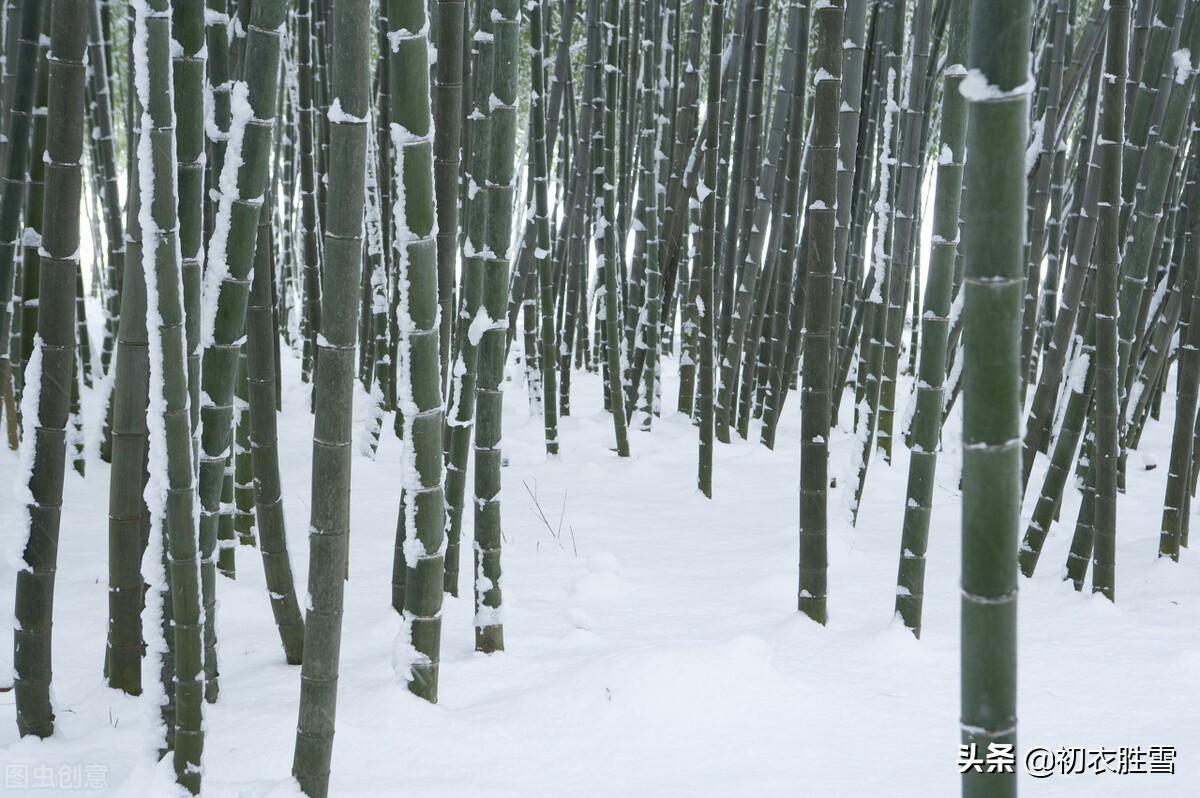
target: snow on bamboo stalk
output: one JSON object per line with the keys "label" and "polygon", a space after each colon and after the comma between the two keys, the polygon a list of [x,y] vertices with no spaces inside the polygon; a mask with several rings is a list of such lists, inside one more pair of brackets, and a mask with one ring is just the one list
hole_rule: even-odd
{"label": "snow on bamboo stalk", "polygon": [[[519,13],[518,0],[498,0],[492,5],[494,76],[491,99],[491,141],[475,143],[492,149],[487,187],[487,232],[483,263],[483,283],[478,361],[477,412],[475,443],[474,521],[475,543],[475,649],[485,653],[504,650],[501,575],[501,424],[511,238],[515,177],[515,152],[518,93]],[[619,379],[619,372],[613,372],[612,379]]]}
{"label": "snow on bamboo stalk", "polygon": [[820,624],[826,623],[827,569],[828,440],[830,428],[831,361],[830,347],[836,215],[837,170],[841,84],[843,13],[842,0],[815,3],[811,15],[816,34],[813,121],[810,139],[811,165],[805,227],[809,235],[806,279],[801,414],[801,447],[799,572],[798,609]]}
{"label": "snow on bamboo stalk", "polygon": [[215,553],[225,465],[232,443],[233,394],[238,355],[244,335],[251,271],[255,253],[258,218],[267,184],[269,156],[275,114],[280,43],[285,7],[283,0],[257,0],[251,10],[244,51],[244,80],[235,82],[231,95],[232,122],[219,184],[220,196],[203,279],[201,302],[201,450],[199,467],[200,525],[200,549],[204,606],[206,691],[210,701],[216,698],[217,667],[215,643]]}
{"label": "snow on bamboo stalk", "polygon": [[292,773],[309,798],[324,798],[328,793],[334,730],[350,510],[353,412],[352,401],[356,369],[355,357],[358,317],[370,84],[370,43],[371,21],[369,0],[340,0],[331,9],[333,29],[328,158],[328,197],[324,238],[324,289],[322,300],[322,327],[316,360],[309,577],[299,712]]}
{"label": "snow on bamboo stalk", "polygon": [[724,0],[711,0],[706,107],[706,118],[713,121],[704,127],[702,177],[698,192],[701,218],[699,254],[693,265],[698,274],[697,311],[699,326],[696,346],[699,353],[699,378],[696,413],[699,423],[699,447],[698,486],[707,498],[712,496],[713,444],[714,434],[714,325],[715,311],[714,286],[717,195],[713,187],[717,181],[719,126],[714,122],[721,116],[721,69],[723,57],[722,36],[724,21]]}
{"label": "snow on bamboo stalk", "polygon": [[[135,0],[133,54],[138,117],[137,170],[142,264],[146,290],[149,361],[148,452],[148,482],[145,493],[150,520],[150,540],[164,539],[172,620],[174,661],[173,692],[175,697],[174,760],[177,782],[194,794],[199,794],[203,743],[203,694],[200,593],[194,496],[193,443],[187,373],[184,292],[178,224],[176,140],[173,84],[171,7],[168,0]],[[148,558],[163,550],[156,543],[147,548]]]}
{"label": "snow on bamboo stalk", "polygon": [[[75,284],[78,262],[84,107],[86,23],[84,0],[61,0],[51,24],[49,66],[51,71],[45,160],[47,185],[43,201],[47,232],[42,241],[37,330],[22,398],[23,437],[20,448],[16,500],[26,508],[17,537],[14,636],[14,685],[17,727],[21,735],[50,736],[55,728],[51,699],[51,624],[66,452],[66,431],[75,358]],[[36,4],[29,3],[23,11],[28,14]]]}
{"label": "snow on bamboo stalk", "polygon": [[1120,269],[1120,232],[1122,154],[1124,149],[1124,118],[1131,0],[1110,0],[1106,51],[1101,93],[1101,114],[1097,151],[1101,173],[1096,248],[1095,326],[1096,338],[1093,424],[1095,434],[1090,466],[1095,487],[1095,525],[1093,555],[1093,589],[1112,600],[1114,596],[1117,482],[1117,460],[1119,452],[1119,390],[1117,310],[1118,306],[1118,276]]}
{"label": "snow on bamboo stalk", "polygon": [[934,483],[941,433],[949,318],[959,235],[959,215],[967,118],[965,99],[959,90],[965,74],[968,1],[953,0],[941,116],[941,136],[934,203],[931,251],[922,320],[920,361],[916,390],[916,404],[911,427],[913,434],[894,608],[907,627],[920,637],[925,565]]}
{"label": "snow on bamboo stalk", "polygon": [[[965,189],[962,217],[962,250],[964,258],[962,545],[961,742],[986,749],[991,744],[1016,745],[1016,705],[1017,539],[1021,495],[1020,386],[1020,338],[1024,277],[1025,176],[1023,166],[1028,127],[1029,0],[973,0],[971,10],[968,73],[959,88],[968,102],[969,116],[964,173]],[[962,775],[964,798],[1016,795],[1016,773],[986,773],[969,770]]]}
{"label": "snow on bamboo stalk", "polygon": [[408,672],[402,674],[413,693],[436,703],[444,576],[443,417],[440,344],[432,124],[430,104],[428,23],[424,4],[391,0],[388,7],[389,85],[395,87],[389,111],[395,193],[391,219],[399,293],[398,314],[399,346],[396,412],[402,417],[400,522],[396,545],[401,551],[393,566],[408,571],[399,577],[406,588],[396,609],[403,612],[404,624],[398,644],[412,646],[413,656]]}

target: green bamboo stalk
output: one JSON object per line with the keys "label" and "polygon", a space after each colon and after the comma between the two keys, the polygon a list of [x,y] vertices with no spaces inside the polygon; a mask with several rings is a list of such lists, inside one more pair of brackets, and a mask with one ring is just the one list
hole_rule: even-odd
{"label": "green bamboo stalk", "polygon": [[[483,291],[480,320],[487,320],[479,340],[474,494],[475,570],[475,650],[487,653],[504,650],[501,575],[501,426],[505,328],[515,176],[515,151],[519,31],[519,6],[517,0],[497,0],[494,4],[485,0],[483,11],[491,16],[494,36],[490,142],[486,143],[491,149],[487,187],[488,228],[483,263]],[[619,371],[610,371],[613,379],[619,379]],[[620,393],[614,386],[614,400]]]}
{"label": "green bamboo stalk", "polygon": [[[1121,258],[1118,328],[1118,390],[1122,396],[1126,391],[1126,382],[1131,371],[1130,358],[1144,294],[1146,290],[1148,272],[1159,237],[1158,233],[1175,161],[1194,92],[1196,69],[1179,68],[1170,82],[1170,91],[1164,93],[1162,119],[1155,138],[1147,147],[1148,151],[1142,159],[1138,181],[1142,186],[1132,206]],[[1192,20],[1185,43],[1190,47],[1190,52],[1200,52],[1200,18]]]}
{"label": "green bamboo stalk", "polygon": [[[463,260],[457,330],[453,344],[456,348],[446,403],[447,409],[445,494],[448,517],[444,590],[457,597],[460,560],[460,547],[467,467],[470,451],[475,412],[478,343],[487,320],[482,317],[483,259],[487,246],[489,204],[486,188],[490,173],[491,147],[481,145],[473,147],[467,156],[467,191],[465,197]],[[467,129],[472,144],[491,141],[492,122],[490,102],[494,69],[492,23],[489,16],[481,19],[481,35],[474,38],[480,56],[471,76],[473,109],[468,119]]]}
{"label": "green bamboo stalk", "polygon": [[558,455],[558,403],[557,366],[558,339],[555,323],[555,309],[549,221],[548,182],[550,178],[546,135],[543,39],[541,3],[534,2],[526,5],[529,27],[531,63],[531,104],[533,160],[534,223],[536,230],[534,257],[537,271],[538,306],[540,324],[542,407],[547,455]]}
{"label": "green bamboo stalk", "polygon": [[616,450],[619,457],[629,457],[623,358],[620,333],[621,295],[618,277],[621,267],[621,256],[618,250],[616,206],[617,73],[615,35],[620,0],[606,0],[607,12],[605,26],[607,33],[606,60],[597,65],[597,71],[603,75],[604,91],[594,96],[594,122],[597,134],[594,140],[603,142],[603,166],[595,170],[593,186],[595,221],[593,228],[596,248],[599,254],[597,269],[603,273],[603,288],[597,290],[598,314],[602,312],[603,324],[597,327],[603,334],[604,371],[607,397],[613,420]]}
{"label": "green bamboo stalk", "polygon": [[275,272],[271,249],[271,207],[265,206],[259,217],[254,273],[248,303],[246,329],[247,333],[246,352],[249,416],[249,443],[253,466],[254,507],[258,530],[258,544],[262,558],[267,592],[286,660],[290,664],[298,664],[302,661],[304,626],[297,598],[287,546],[285,517],[282,502],[276,420],[275,328],[270,294],[271,276]]}
{"label": "green bamboo stalk", "polygon": [[[1028,60],[1030,4],[1027,0],[974,0],[971,10],[968,73],[962,88],[969,109],[961,249],[964,255],[962,580],[961,699],[962,743],[986,748],[991,744],[1016,745],[1016,713],[1017,531],[1020,518],[1020,329],[1024,279],[1023,237],[1026,184],[1023,166],[1028,127]],[[965,798],[1016,796],[1017,773],[986,773],[968,770],[961,781]]]}
{"label": "green bamboo stalk", "polygon": [[[108,556],[108,632],[105,659],[105,672],[109,686],[135,696],[142,692],[141,660],[143,652],[142,612],[144,583],[141,567],[144,548],[149,537],[149,511],[144,500],[145,468],[147,458],[149,367],[146,284],[143,269],[139,191],[131,191],[126,205],[125,256],[120,299],[120,323],[117,334],[109,426],[111,433],[111,467],[109,483]],[[169,648],[161,663],[170,700],[170,677],[174,667]],[[168,737],[174,734],[173,705],[169,699],[163,708]],[[137,159],[129,159],[130,186],[137,187]],[[129,68],[136,75],[136,65],[131,62]]]}
{"label": "green bamboo stalk", "polygon": [[[654,414],[656,378],[660,339],[660,325],[662,302],[659,257],[660,245],[658,196],[660,192],[657,177],[660,109],[656,100],[656,68],[661,44],[658,40],[660,4],[656,0],[647,0],[647,18],[642,26],[643,37],[639,47],[633,48],[642,51],[642,89],[639,154],[644,170],[638,184],[640,193],[641,217],[640,234],[644,241],[643,263],[644,271],[644,322],[636,325],[634,350],[641,350],[638,354],[644,354],[644,371],[638,375],[644,389],[639,396],[631,397],[630,404],[638,408],[638,429],[650,431]],[[631,301],[626,317],[633,314]],[[639,311],[638,322],[643,317]],[[638,383],[634,380],[634,392]]]}
{"label": "green bamboo stalk", "polygon": [[[180,46],[172,54],[176,126],[178,212],[187,360],[187,379],[191,432],[195,435],[199,428],[200,404],[200,311],[204,231],[206,142],[203,98],[207,60],[205,9],[197,2],[171,2],[172,34]],[[198,458],[198,439],[193,446],[193,464]]]}
{"label": "green bamboo stalk", "polygon": [[330,78],[328,202],[324,240],[324,293],[322,299],[323,325],[316,365],[309,575],[299,713],[292,773],[309,798],[323,798],[328,794],[334,730],[350,510],[353,413],[352,409],[361,253],[370,87],[370,4],[368,0],[341,0],[331,9],[333,70]]}
{"label": "green bamboo stalk", "polygon": [[[1028,384],[1036,378],[1036,352],[1034,346],[1037,334],[1038,280],[1041,262],[1047,254],[1050,219],[1046,216],[1050,203],[1052,181],[1059,142],[1056,135],[1061,110],[1059,106],[1065,61],[1064,54],[1068,23],[1068,9],[1066,0],[1054,0],[1048,11],[1050,31],[1047,35],[1043,56],[1045,63],[1042,80],[1038,88],[1038,103],[1035,142],[1040,138],[1040,147],[1030,180],[1029,195],[1029,240],[1027,248],[1027,283],[1023,314],[1022,339],[1022,364],[1026,379],[1022,389],[1023,398]],[[1047,284],[1052,279],[1047,275]]]}
{"label": "green bamboo stalk", "polygon": [[302,353],[302,379],[310,380],[314,367],[316,336],[321,326],[321,253],[317,205],[317,153],[318,123],[314,106],[316,89],[315,56],[313,52],[312,9],[311,0],[297,0],[296,21],[298,102],[297,107],[300,159],[300,195],[301,199],[300,234],[303,240],[303,294],[305,298],[301,316]]}
{"label": "green bamboo stalk", "polygon": [[409,533],[407,539],[398,535],[396,546],[402,550],[396,564],[406,569],[404,595],[393,598],[395,608],[403,613],[405,636],[420,658],[411,667],[409,690],[429,701],[436,702],[444,575],[443,420],[440,365],[438,266],[435,239],[435,165],[428,63],[429,46],[424,5],[391,0],[388,8],[389,84],[396,87],[395,102],[390,103],[390,132],[397,201],[393,206],[392,228],[400,292],[398,328],[400,335],[396,409],[403,419],[401,467],[402,493],[399,528]]}
{"label": "green bamboo stalk", "polygon": [[213,127],[206,131],[206,142],[204,213],[204,237],[206,244],[211,237],[219,203],[220,177],[223,169],[231,119],[230,19],[228,0],[206,0],[204,17],[207,57],[205,65],[211,97]]}
{"label": "green bamboo stalk", "polygon": [[938,454],[940,444],[946,370],[946,349],[958,243],[967,114],[965,99],[959,90],[966,75],[965,67],[969,6],[964,0],[953,0],[941,110],[941,124],[930,260],[922,320],[919,372],[917,376],[916,405],[912,422],[912,442],[894,610],[916,637],[920,636],[924,591],[925,563]]}
{"label": "green bamboo stalk", "polygon": [[[180,257],[174,90],[171,50],[173,27],[169,0],[135,2],[133,56],[139,77],[135,82],[139,128],[137,140],[140,251],[146,287],[148,344],[150,369],[148,470],[151,478],[147,491],[152,536],[164,534],[174,653],[173,693],[175,702],[173,744],[176,781],[194,795],[200,791],[203,740],[202,636],[194,495],[193,442],[187,378],[184,288]],[[187,41],[190,31],[180,31]]]}
{"label": "green bamboo stalk", "polygon": [[233,484],[232,518],[233,538],[220,541],[221,547],[220,558],[228,557],[230,568],[227,575],[234,579],[234,563],[237,545],[256,546],[254,515],[254,476],[251,452],[247,355],[243,344],[238,360],[234,399],[235,411],[235,432],[233,442],[232,464]]}
{"label": "green bamboo stalk", "polygon": [[[75,274],[79,267],[78,258],[83,139],[86,26],[84,0],[60,0],[50,28],[50,86],[47,122],[51,132],[46,143],[45,235],[42,241],[37,334],[34,353],[29,363],[22,412],[25,428],[20,457],[26,469],[18,484],[18,501],[25,506],[23,565],[16,578],[13,669],[17,727],[21,735],[50,736],[55,726],[50,697],[52,608],[64,479],[66,430],[75,353]],[[9,152],[21,149],[12,141]],[[24,14],[37,7],[27,3]]]}
{"label": "green bamboo stalk", "polygon": [[49,76],[48,50],[50,40],[44,35],[51,25],[51,6],[43,5],[42,36],[39,44],[37,73],[32,126],[32,140],[25,197],[24,228],[21,237],[21,284],[19,325],[16,321],[17,307],[14,301],[14,324],[19,330],[19,346],[12,354],[16,380],[16,396],[19,402],[23,385],[21,365],[27,363],[32,354],[38,325],[41,245],[41,235],[44,224],[45,166],[44,158],[38,153],[44,153],[47,143]]}
{"label": "green bamboo stalk", "polygon": [[798,609],[823,626],[827,620],[828,439],[830,427],[831,365],[830,352],[836,215],[843,20],[842,0],[831,0],[813,8],[812,18],[816,36],[814,63],[816,69],[810,149],[812,156],[805,225],[810,234],[807,258],[801,411],[801,472]]}
{"label": "green bamboo stalk", "polygon": [[435,66],[433,91],[435,196],[438,227],[437,242],[439,303],[441,307],[441,327],[439,348],[443,384],[447,378],[454,317],[454,274],[458,251],[459,210],[459,176],[461,156],[464,55],[463,46],[465,0],[436,0],[437,23],[435,33],[438,58]]}
{"label": "green bamboo stalk", "polygon": [[[773,290],[769,361],[760,409],[763,422],[760,441],[769,448],[773,448],[778,422],[795,369],[795,359],[788,356],[799,350],[802,306],[793,305],[793,282],[797,290],[805,283],[802,276],[793,281],[800,242],[797,233],[800,227],[800,197],[804,156],[805,109],[805,91],[808,69],[808,52],[797,44],[809,39],[808,3],[793,1],[789,7],[784,62],[772,125],[785,123],[789,147],[783,155],[783,178],[778,187],[775,199],[779,207],[779,225],[773,224],[767,257],[776,262]],[[846,145],[846,134],[839,120],[839,151]],[[838,284],[835,262],[834,288]],[[847,31],[847,37],[853,36],[853,31]],[[843,56],[843,69],[847,62]]]}
{"label": "green bamboo stalk", "polygon": [[[700,205],[700,240],[698,258],[694,268],[697,273],[699,329],[697,339],[697,349],[699,353],[699,380],[696,415],[699,423],[699,447],[698,486],[705,496],[712,498],[713,443],[714,431],[714,320],[716,313],[714,294],[714,276],[716,257],[717,198],[715,188],[718,174],[719,126],[711,121],[706,125],[702,142],[703,177],[701,182],[704,188],[698,197]],[[710,0],[710,18],[706,107],[706,118],[715,122],[721,115],[721,94],[722,38],[724,22],[724,0]]]}
{"label": "green bamboo stalk", "polygon": [[119,320],[121,279],[124,268],[125,247],[119,191],[110,83],[98,1],[88,4],[89,21],[88,42],[89,83],[94,100],[93,125],[96,131],[94,166],[99,173],[106,245],[106,283],[104,295],[105,323],[105,335],[102,347],[101,365],[107,375],[110,368],[112,348],[115,344]]}
{"label": "green bamboo stalk", "polygon": [[1118,273],[1120,269],[1120,215],[1125,95],[1129,45],[1130,0],[1111,0],[1101,104],[1100,134],[1097,147],[1101,176],[1099,215],[1097,227],[1096,327],[1096,370],[1094,396],[1095,439],[1091,469],[1096,487],[1093,589],[1113,601],[1115,597],[1115,565],[1117,462],[1120,447],[1118,415],[1120,384],[1118,360]]}
{"label": "green bamboo stalk", "polygon": [[13,362],[20,362],[20,353],[12,351],[10,332],[19,328],[9,308],[13,300],[15,272],[14,262],[21,235],[20,225],[22,202],[25,188],[38,58],[41,21],[43,13],[42,0],[22,0],[17,36],[17,58],[11,76],[4,86],[6,94],[11,90],[8,106],[4,169],[0,177],[0,396],[4,402],[9,448],[16,448],[18,440],[17,409],[14,402]]}
{"label": "green bamboo stalk", "polygon": [[[739,88],[737,146],[733,155],[730,184],[730,209],[722,253],[722,290],[718,345],[721,357],[718,369],[718,390],[716,400],[716,434],[719,441],[729,442],[729,426],[734,423],[735,402],[734,395],[749,316],[748,309],[755,292],[759,269],[757,257],[750,254],[750,236],[760,168],[759,162],[763,97],[762,89],[769,10],[768,0],[754,0],[750,27],[754,35],[746,37],[748,58]],[[747,259],[752,257],[754,262],[747,264]]]}
{"label": "green bamboo stalk", "polygon": [[[1163,510],[1158,555],[1178,561],[1182,542],[1189,526],[1190,490],[1193,462],[1193,436],[1197,405],[1197,389],[1200,384],[1200,293],[1197,289],[1197,282],[1200,277],[1200,182],[1193,167],[1189,173],[1188,198],[1188,226],[1183,243],[1183,301],[1190,305],[1189,319],[1178,353],[1178,378],[1172,441]],[[1197,139],[1193,132],[1193,147]]]}
{"label": "green bamboo stalk", "polygon": [[1063,414],[1063,419],[1043,484],[1019,550],[1019,566],[1025,576],[1032,577],[1040,557],[1046,537],[1059,513],[1063,493],[1084,428],[1085,417],[1091,404],[1095,380],[1095,328],[1094,318],[1088,322],[1088,331],[1079,355],[1072,366],[1073,372],[1070,384],[1070,393]]}
{"label": "green bamboo stalk", "polygon": [[877,444],[886,462],[890,463],[893,445],[897,378],[907,303],[910,294],[920,208],[919,198],[926,160],[923,134],[927,93],[926,76],[930,59],[932,0],[916,0],[912,23],[909,78],[905,94],[907,100],[900,111],[897,153],[899,160],[896,176],[896,198],[892,225],[893,235],[887,301],[886,333],[877,425]]}
{"label": "green bamboo stalk", "polygon": [[1160,90],[1164,76],[1173,77],[1174,71],[1171,54],[1180,43],[1179,39],[1187,5],[1176,0],[1164,0],[1155,4],[1138,3],[1139,14],[1143,7],[1154,12],[1154,17],[1143,48],[1143,55],[1133,62],[1135,69],[1131,70],[1129,78],[1136,85],[1130,86],[1127,106],[1126,167],[1123,171],[1122,196],[1124,211],[1122,219],[1123,229],[1128,222],[1129,208],[1135,200],[1143,159],[1151,139],[1152,117],[1160,103]]}
{"label": "green bamboo stalk", "polygon": [[281,32],[284,15],[283,0],[258,0],[250,11],[243,66],[244,80],[236,82],[232,90],[233,119],[227,153],[220,180],[222,194],[210,245],[202,289],[201,326],[202,365],[201,450],[199,471],[201,572],[204,594],[206,695],[213,701],[219,691],[215,642],[215,557],[225,464],[232,445],[233,394],[238,355],[243,337],[259,213],[266,190],[276,103]]}
{"label": "green bamboo stalk", "polygon": [[1080,208],[1069,252],[1068,267],[1061,293],[1052,336],[1041,365],[1041,374],[1030,404],[1023,441],[1022,483],[1027,485],[1036,452],[1042,449],[1049,434],[1049,428],[1057,401],[1069,343],[1076,323],[1085,281],[1092,259],[1097,221],[1100,184],[1100,171],[1097,165],[1090,162],[1092,156],[1089,152],[1080,154],[1087,165],[1080,164],[1078,184],[1083,186]]}

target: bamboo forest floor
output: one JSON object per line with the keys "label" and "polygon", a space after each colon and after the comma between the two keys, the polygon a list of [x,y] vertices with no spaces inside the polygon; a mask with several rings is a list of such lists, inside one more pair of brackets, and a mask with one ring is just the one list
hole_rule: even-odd
{"label": "bamboo forest floor", "polygon": [[[440,703],[434,707],[410,695],[395,675],[393,641],[401,623],[388,604],[398,491],[398,443],[385,430],[377,461],[355,457],[350,564],[331,795],[556,798],[568,796],[951,796],[958,795],[959,421],[952,418],[935,492],[923,639],[917,641],[891,616],[908,454],[871,469],[857,530],[848,526],[852,439],[835,430],[830,461],[839,485],[831,499],[829,626],[821,629],[796,612],[798,399],[791,395],[775,453],[745,440],[717,448],[713,501],[704,500],[695,487],[696,436],[686,417],[666,412],[650,434],[631,432],[632,459],[617,459],[597,377],[576,374],[570,415],[561,422],[562,457],[546,460],[539,419],[529,417],[523,384],[511,382],[505,407],[504,589],[507,653],[485,656],[473,652],[470,547],[464,545],[463,597],[445,604]],[[1155,559],[1174,391],[1167,391],[1162,422],[1152,424],[1141,447],[1159,460],[1148,472],[1142,453],[1131,453],[1128,490],[1119,500],[1117,604],[1075,592],[1060,577],[1079,501],[1073,490],[1045,548],[1040,573],[1020,585],[1020,747],[1176,745],[1178,775],[1022,776],[1026,796],[1195,796],[1200,760],[1200,562],[1192,551],[1178,564]],[[169,761],[155,765],[158,717],[153,694],[133,699],[103,687],[101,669],[105,641],[107,468],[92,452],[85,481],[68,469],[56,604],[54,695],[59,725],[52,739],[17,739],[11,692],[0,694],[0,766],[99,766],[112,796],[170,796],[174,779]],[[300,670],[283,664],[256,550],[237,551],[237,581],[219,580],[220,702],[206,707],[205,796],[297,796],[289,778]],[[295,358],[285,357],[280,443],[289,540],[298,586],[305,584],[312,420]],[[0,501],[0,531],[13,538],[17,507]],[[13,482],[15,453],[0,449],[0,485]],[[667,363],[663,407],[674,407],[675,365]],[[12,647],[6,630],[0,655],[6,679]],[[1046,460],[1040,459],[1030,485],[1039,486]],[[14,575],[6,564],[2,596]]]}

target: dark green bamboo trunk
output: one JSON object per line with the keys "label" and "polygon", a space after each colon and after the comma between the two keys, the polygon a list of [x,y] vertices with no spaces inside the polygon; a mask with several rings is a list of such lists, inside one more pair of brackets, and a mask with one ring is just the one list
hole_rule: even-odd
{"label": "dark green bamboo trunk", "polygon": [[328,189],[330,197],[324,231],[324,291],[322,299],[323,329],[316,363],[309,576],[299,711],[292,774],[309,798],[324,798],[328,793],[334,731],[350,512],[352,441],[352,399],[355,374],[355,350],[359,308],[358,295],[370,96],[370,3],[366,0],[341,0],[331,10],[333,25],[331,90]]}
{"label": "dark green bamboo trunk", "polygon": [[515,166],[519,32],[519,7],[516,0],[498,0],[493,4],[485,1],[483,10],[493,18],[494,62],[491,95],[491,139],[485,144],[491,148],[487,189],[487,233],[483,267],[482,319],[487,319],[479,339],[474,494],[475,650],[487,653],[504,650],[501,572],[501,424],[503,389],[505,322],[516,171]]}
{"label": "dark green bamboo trunk", "polygon": [[[52,612],[66,454],[66,431],[75,358],[75,284],[78,261],[84,110],[86,19],[82,0],[59,0],[50,30],[50,86],[47,122],[50,130],[45,149],[46,184],[43,216],[47,223],[42,241],[37,332],[34,354],[26,371],[27,381],[23,403],[24,435],[21,460],[30,464],[28,473],[20,476],[17,499],[25,508],[22,565],[16,577],[13,668],[17,727],[21,735],[50,736],[54,729],[54,715],[50,700]],[[29,3],[23,13],[30,13],[37,4]]]}
{"label": "dark green bamboo trunk", "polygon": [[[454,303],[455,267],[458,251],[459,223],[459,176],[461,156],[463,84],[464,60],[463,43],[465,0],[437,0],[435,28],[437,59],[434,71],[433,102],[434,173],[438,232],[437,237],[438,286],[441,321],[439,350],[441,359],[441,381],[446,382],[451,348],[450,343],[454,319]],[[396,86],[392,91],[399,92],[403,87]]]}
{"label": "dark green bamboo trunk", "polygon": [[[964,264],[963,392],[961,722],[963,745],[1016,744],[1016,706],[1017,540],[1021,497],[1020,396],[1020,329],[1025,270],[1023,250],[1026,184],[1023,166],[1028,127],[1028,74],[1030,10],[1029,0],[975,0],[971,9],[968,73],[963,86],[969,109],[962,233]],[[1016,796],[1017,774],[968,771],[961,778],[964,797]]]}
{"label": "dark green bamboo trunk", "polygon": [[[1178,379],[1172,439],[1158,553],[1177,561],[1189,527],[1193,460],[1193,435],[1197,406],[1197,389],[1200,384],[1200,291],[1196,290],[1200,273],[1200,180],[1192,167],[1188,189],[1188,229],[1180,246],[1184,246],[1183,263],[1184,301],[1190,305],[1189,320],[1178,351]],[[1195,147],[1195,133],[1192,140]]]}
{"label": "dark green bamboo trunk", "polygon": [[[444,446],[446,450],[445,506],[448,514],[444,585],[445,592],[457,597],[466,478],[475,416],[478,346],[488,318],[481,316],[484,270],[484,256],[488,247],[489,195],[485,189],[490,178],[491,147],[480,144],[470,151],[467,159],[467,188],[464,218],[463,261],[456,334],[453,343],[455,349],[446,404],[447,419]],[[473,109],[469,117],[467,129],[472,143],[491,141],[492,118],[490,102],[494,70],[494,36],[475,37],[479,55],[471,76]],[[491,34],[491,22],[490,18],[482,20],[484,34]]]}
{"label": "dark green bamboo trunk", "polygon": [[[535,2],[525,6],[529,27],[531,62],[531,97],[533,184],[531,188],[534,195],[533,211],[536,240],[533,256],[536,268],[538,317],[540,328],[540,355],[543,422],[547,454],[553,456],[558,454],[558,398],[557,363],[558,341],[555,320],[553,265],[551,255],[548,184],[550,178],[546,123],[542,12],[540,2]],[[526,312],[532,312],[533,305],[529,305]]]}
{"label": "dark green bamboo trunk", "polygon": [[276,421],[275,326],[272,316],[271,278],[275,271],[271,248],[271,209],[264,206],[259,219],[254,273],[248,302],[246,355],[249,421],[249,442],[254,474],[254,507],[258,531],[258,545],[262,557],[266,586],[275,622],[287,662],[298,665],[302,660],[304,627],[296,593],[286,538],[286,525],[283,507]]}
{"label": "dark green bamboo trunk", "polygon": [[958,253],[959,221],[967,115],[966,103],[959,89],[966,74],[965,66],[968,2],[953,0],[941,111],[940,156],[938,160],[930,261],[922,321],[920,359],[915,410],[912,423],[912,442],[894,610],[919,638],[923,605],[925,565],[938,454],[940,445],[946,371],[946,351],[954,276],[954,265]]}
{"label": "dark green bamboo trunk", "polygon": [[812,132],[810,139],[812,158],[805,226],[808,233],[805,322],[801,406],[801,475],[798,609],[822,625],[827,619],[828,442],[830,427],[831,366],[830,351],[836,216],[843,17],[842,0],[819,4],[811,16],[816,35],[814,61],[817,77],[814,91]]}
{"label": "dark green bamboo trunk", "polygon": [[1111,0],[1101,107],[1100,136],[1097,144],[1101,181],[1096,251],[1097,267],[1095,306],[1096,352],[1096,370],[1094,394],[1094,421],[1095,439],[1090,467],[1095,484],[1095,541],[1093,549],[1093,589],[1111,600],[1115,599],[1115,564],[1117,477],[1117,460],[1119,453],[1119,431],[1118,416],[1120,381],[1118,366],[1118,275],[1120,268],[1120,202],[1126,78],[1129,41],[1130,0]]}
{"label": "dark green bamboo trunk", "polygon": [[706,107],[706,117],[713,121],[705,126],[702,155],[704,191],[700,194],[700,241],[698,257],[694,267],[698,274],[698,308],[699,330],[697,341],[699,356],[699,382],[697,396],[697,417],[699,424],[699,449],[698,486],[705,496],[712,498],[714,415],[714,341],[716,309],[714,293],[714,275],[716,271],[716,254],[717,196],[714,188],[718,173],[719,126],[714,122],[721,116],[721,87],[722,37],[724,22],[724,0],[711,0]]}

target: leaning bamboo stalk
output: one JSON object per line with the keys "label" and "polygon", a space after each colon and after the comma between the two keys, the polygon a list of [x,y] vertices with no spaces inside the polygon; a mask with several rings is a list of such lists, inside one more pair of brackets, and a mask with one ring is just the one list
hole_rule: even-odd
{"label": "leaning bamboo stalk", "polygon": [[966,74],[965,65],[968,4],[962,0],[953,0],[941,112],[940,153],[937,168],[929,275],[925,294],[915,412],[911,423],[912,441],[898,571],[895,610],[915,636],[920,636],[924,591],[925,562],[942,421],[949,318],[959,238],[959,216],[967,119],[965,99],[959,89]]}
{"label": "leaning bamboo stalk", "polygon": [[254,272],[248,302],[246,355],[249,422],[249,445],[253,468],[254,509],[258,528],[258,545],[262,558],[266,587],[287,664],[299,664],[302,660],[304,627],[296,593],[287,545],[280,475],[275,397],[275,327],[272,317],[270,286],[274,263],[271,250],[271,216],[269,207],[264,207],[259,218]]}
{"label": "leaning bamboo stalk", "polygon": [[[1197,405],[1197,389],[1200,384],[1200,292],[1196,289],[1200,274],[1200,181],[1193,166],[1188,189],[1188,229],[1180,245],[1184,247],[1183,262],[1183,301],[1190,304],[1190,317],[1178,352],[1179,372],[1172,439],[1158,553],[1177,561],[1189,526],[1190,488],[1192,482],[1194,431]],[[1194,147],[1198,137],[1195,133],[1192,140]]]}

